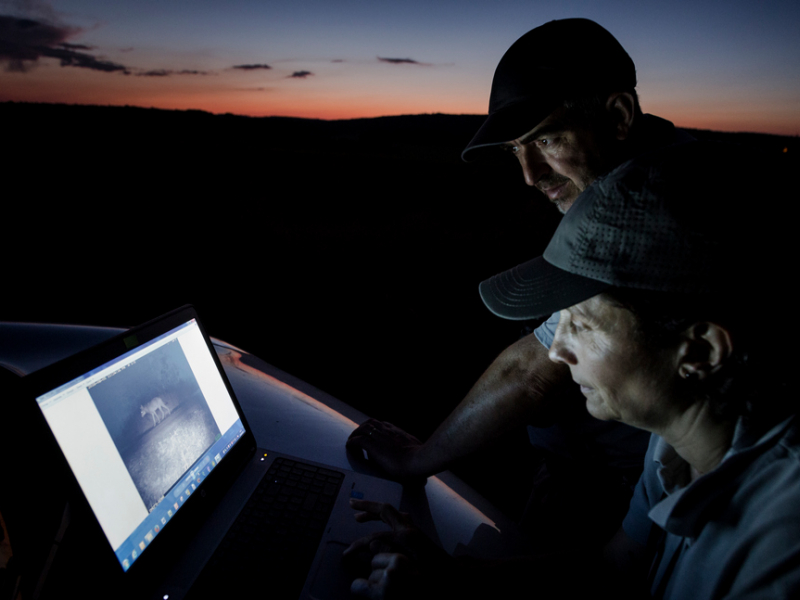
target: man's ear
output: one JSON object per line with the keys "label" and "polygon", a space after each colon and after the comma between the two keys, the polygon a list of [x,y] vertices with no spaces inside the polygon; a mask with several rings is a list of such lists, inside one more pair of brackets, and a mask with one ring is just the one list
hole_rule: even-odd
{"label": "man's ear", "polygon": [[606,104],[606,108],[611,114],[615,129],[616,139],[621,141],[627,139],[634,121],[635,115],[635,101],[633,95],[629,92],[615,92],[610,95]]}
{"label": "man's ear", "polygon": [[678,373],[682,378],[703,380],[721,368],[732,353],[733,346],[730,332],[725,327],[709,322],[700,322],[692,325],[685,330],[680,348],[680,353]]}

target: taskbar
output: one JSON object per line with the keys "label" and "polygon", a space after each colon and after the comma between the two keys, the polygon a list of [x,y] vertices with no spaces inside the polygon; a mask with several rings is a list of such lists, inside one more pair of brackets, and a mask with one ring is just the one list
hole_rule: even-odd
{"label": "taskbar", "polygon": [[221,435],[203,455],[164,496],[135,530],[115,551],[116,557],[125,572],[127,571],[174,516],[193,493],[198,489],[202,482],[220,462],[245,433],[241,420],[237,420],[225,434]]}

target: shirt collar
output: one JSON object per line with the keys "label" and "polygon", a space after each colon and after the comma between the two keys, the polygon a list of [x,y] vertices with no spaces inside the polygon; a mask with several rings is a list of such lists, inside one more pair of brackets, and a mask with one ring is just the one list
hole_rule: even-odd
{"label": "shirt collar", "polygon": [[648,514],[652,521],[664,530],[683,537],[697,537],[705,524],[716,512],[713,508],[716,503],[725,503],[736,488],[747,466],[763,453],[766,448],[782,437],[794,420],[790,417],[767,431],[752,443],[757,434],[742,423],[741,419],[737,422],[732,445],[720,464],[712,471],[692,482],[689,464],[667,443],[659,437],[653,455],[659,480],[666,495]]}

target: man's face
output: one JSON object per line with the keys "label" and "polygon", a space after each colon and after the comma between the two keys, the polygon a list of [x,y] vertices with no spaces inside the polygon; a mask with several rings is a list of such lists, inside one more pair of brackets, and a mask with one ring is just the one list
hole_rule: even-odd
{"label": "man's face", "polygon": [[566,213],[580,193],[598,177],[614,166],[609,148],[612,140],[603,138],[598,131],[577,125],[564,108],[558,108],[524,136],[503,145],[519,160],[526,183],[538,189],[548,197],[562,213]]}
{"label": "man's face", "polygon": [[570,369],[573,380],[578,383],[585,397],[588,412],[598,419],[606,420],[613,419],[650,431],[661,431],[675,419],[682,409],[676,400],[675,383],[677,379],[677,348],[668,347],[659,349],[645,343],[634,314],[623,308],[610,304],[599,295],[562,311],[554,339],[549,352],[552,361],[565,363]]}

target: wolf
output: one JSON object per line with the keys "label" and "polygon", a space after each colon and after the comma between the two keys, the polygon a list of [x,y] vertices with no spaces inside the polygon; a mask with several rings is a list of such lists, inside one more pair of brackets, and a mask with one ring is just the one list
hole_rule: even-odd
{"label": "wolf", "polygon": [[[170,410],[160,397],[155,397],[144,405],[140,406],[142,418],[147,414],[150,414],[153,419],[154,425],[155,426],[165,418],[166,414],[170,414]],[[160,409],[161,411],[160,418],[156,411]]]}

